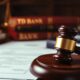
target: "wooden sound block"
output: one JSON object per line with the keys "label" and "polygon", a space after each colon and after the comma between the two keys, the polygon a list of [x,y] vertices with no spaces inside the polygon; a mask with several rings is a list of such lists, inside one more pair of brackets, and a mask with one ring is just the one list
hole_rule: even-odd
{"label": "wooden sound block", "polygon": [[55,58],[56,57],[58,57],[58,55],[54,54],[48,54],[40,56],[34,60],[31,66],[31,69],[30,70],[33,75],[37,76],[39,80],[80,80],[80,55],[71,54],[73,55],[71,55],[72,59],[72,62],[69,64],[62,64],[58,62]]}

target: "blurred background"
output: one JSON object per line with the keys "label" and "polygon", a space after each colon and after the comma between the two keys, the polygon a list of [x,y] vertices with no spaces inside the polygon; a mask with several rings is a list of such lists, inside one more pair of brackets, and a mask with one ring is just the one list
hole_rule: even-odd
{"label": "blurred background", "polygon": [[5,15],[4,16],[6,9],[6,5],[8,1],[10,4],[10,11],[12,16],[51,16],[49,15],[54,16],[80,16],[80,0],[0,0],[0,20],[2,16],[3,18]]}
{"label": "blurred background", "polygon": [[[63,22],[68,23],[70,21],[72,21],[72,24],[70,24],[73,28],[73,26],[78,26],[77,30],[78,29],[80,29],[79,26],[80,28],[80,17],[79,19],[80,13],[80,0],[0,0],[0,25],[3,26],[4,26],[3,24],[7,25],[9,23],[5,23],[6,22],[8,22],[11,17],[24,17],[24,18],[28,16],[33,16],[33,17],[37,16],[41,17],[39,16],[45,16],[47,18],[49,16],[53,16],[55,17],[58,16],[55,23],[55,25],[44,25],[46,24],[41,25],[39,28],[35,27],[36,25],[34,27],[30,26],[25,25],[26,29],[24,28],[22,29],[20,26],[22,25],[18,25],[15,30],[20,31],[18,32],[22,31],[25,32],[29,30],[32,32],[41,30],[42,32],[48,30],[46,31],[51,32],[57,31],[57,26],[63,25],[65,23]],[[63,24],[58,25],[57,22],[60,23],[62,23],[59,21],[62,21]],[[63,19],[62,17],[66,17],[67,18],[69,19],[65,20],[65,18]],[[70,20],[70,17],[75,17],[74,19],[72,18]],[[42,26],[45,26],[44,28],[40,27]],[[47,30],[46,28],[46,26],[49,26],[50,27],[47,27]],[[28,27],[32,27],[30,28],[28,30]],[[58,19],[60,17],[62,18]],[[54,17],[53,19],[54,22]],[[37,26],[39,26],[38,24]],[[75,24],[76,22],[76,25]]]}
{"label": "blurred background", "polygon": [[39,15],[44,16],[44,15],[47,16],[51,16],[49,15],[58,16],[80,16],[80,0],[12,0],[10,1],[11,5],[11,12],[13,16],[16,15],[18,16],[19,14],[19,16],[34,15],[32,16],[36,15],[41,16]]}

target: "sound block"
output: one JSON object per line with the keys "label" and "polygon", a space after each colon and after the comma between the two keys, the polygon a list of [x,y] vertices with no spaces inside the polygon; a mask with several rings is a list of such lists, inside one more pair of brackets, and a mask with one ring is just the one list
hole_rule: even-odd
{"label": "sound block", "polygon": [[49,48],[53,49],[55,44],[55,40],[47,40],[46,47]]}
{"label": "sound block", "polygon": [[56,61],[58,60],[54,60],[56,59],[54,58],[58,56],[55,54],[45,54],[47,55],[42,55],[35,59],[32,64],[30,69],[31,73],[37,77],[38,77],[38,80],[80,80],[80,55],[73,54],[71,55],[72,59],[72,60],[71,64],[62,64],[58,62]]}

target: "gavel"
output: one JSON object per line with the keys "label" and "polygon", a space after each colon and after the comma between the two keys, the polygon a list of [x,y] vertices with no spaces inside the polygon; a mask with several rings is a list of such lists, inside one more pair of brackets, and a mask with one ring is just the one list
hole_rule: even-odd
{"label": "gavel", "polygon": [[56,39],[55,49],[57,50],[57,53],[52,54],[48,54],[42,55],[36,58],[32,63],[30,69],[31,73],[35,76],[38,77],[38,80],[80,80],[80,54],[79,56],[80,52],[80,47],[77,47],[76,45],[76,41],[75,37],[77,33],[76,29],[75,28],[71,28],[67,26],[63,25],[58,29],[59,34],[57,38]]}

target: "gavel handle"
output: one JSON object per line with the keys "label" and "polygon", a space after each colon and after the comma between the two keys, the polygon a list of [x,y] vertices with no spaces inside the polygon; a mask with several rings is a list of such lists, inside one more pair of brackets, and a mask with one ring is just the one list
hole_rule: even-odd
{"label": "gavel handle", "polygon": [[76,46],[75,49],[75,51],[73,51],[77,54],[80,54],[80,47]]}

